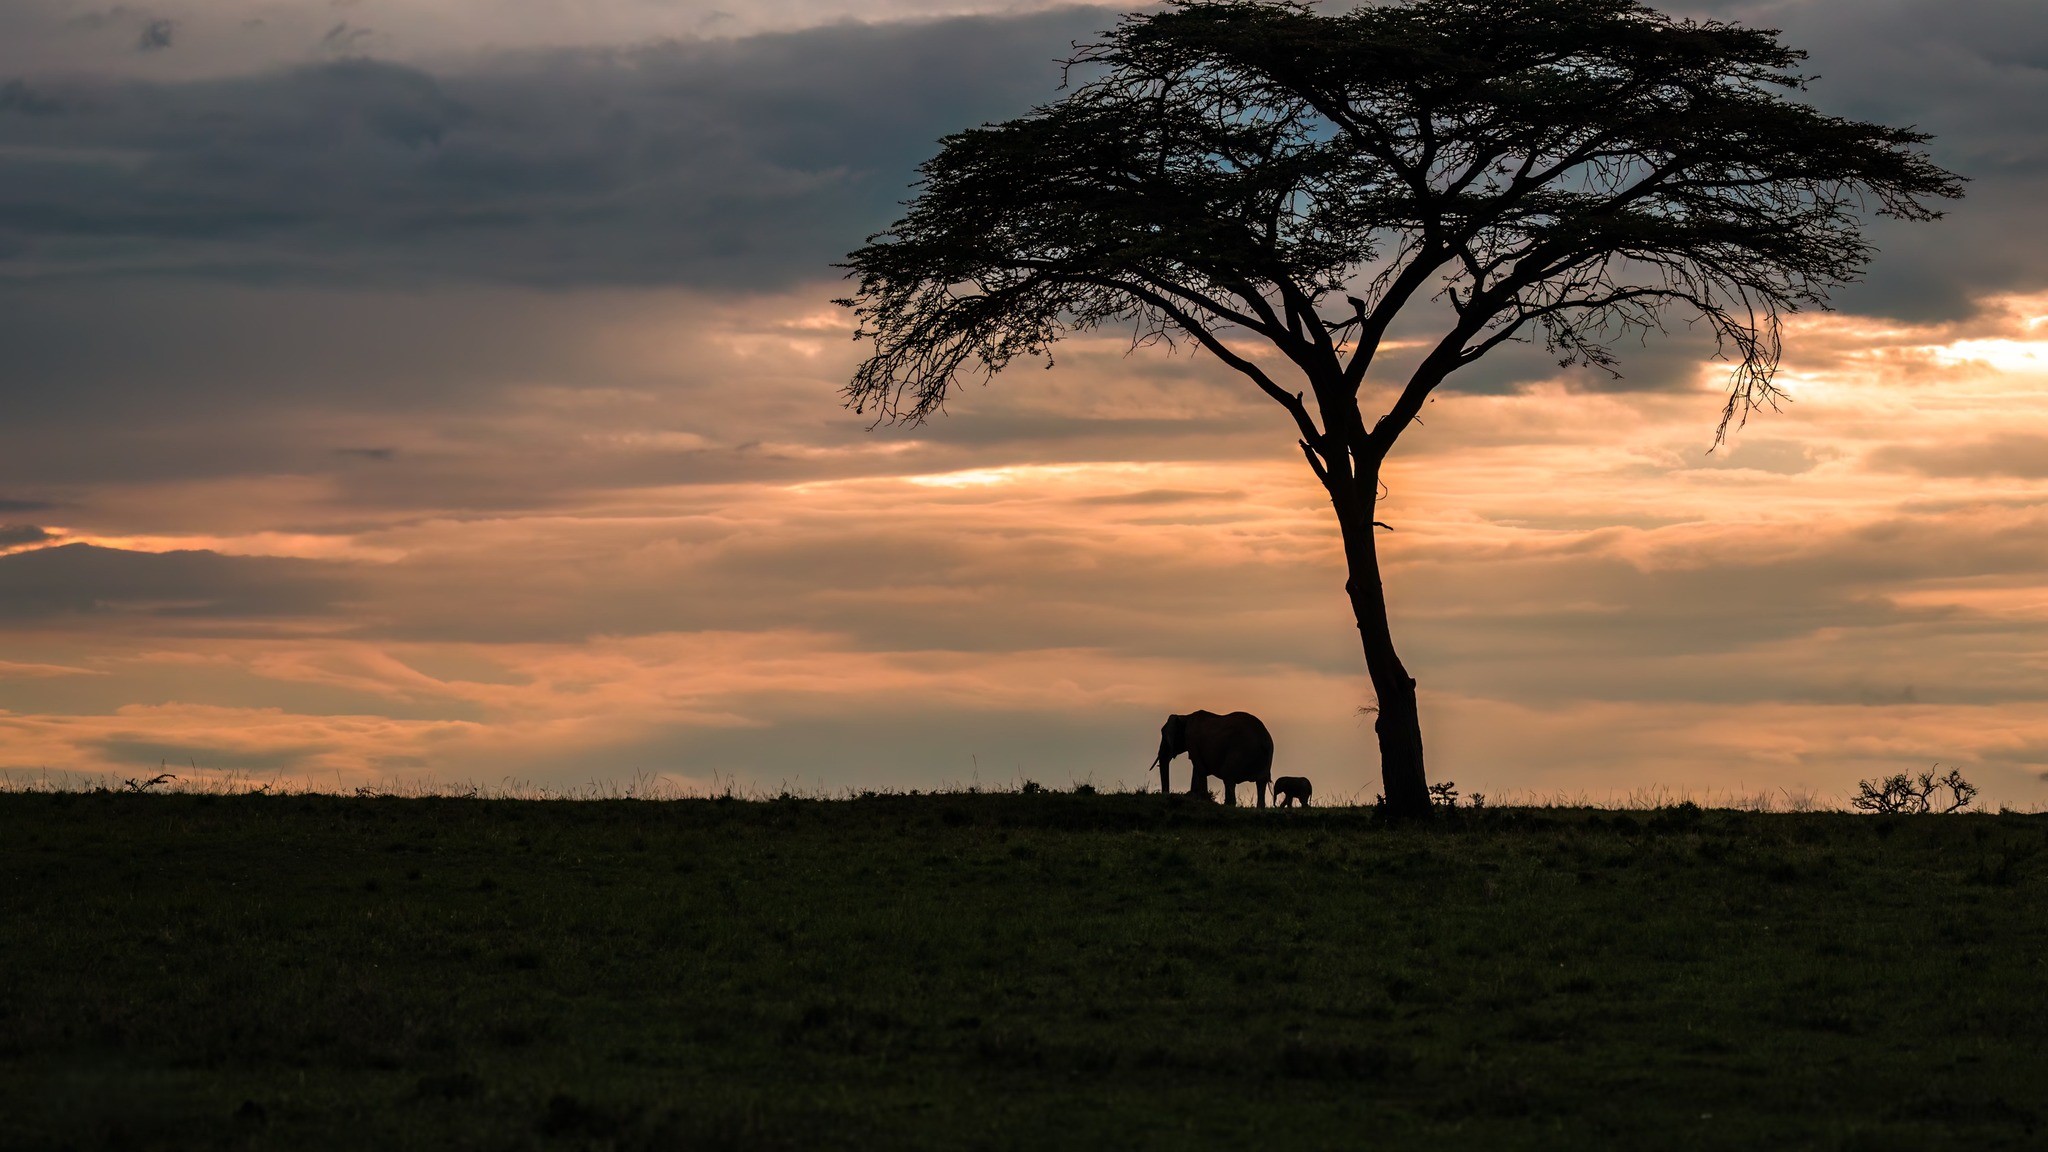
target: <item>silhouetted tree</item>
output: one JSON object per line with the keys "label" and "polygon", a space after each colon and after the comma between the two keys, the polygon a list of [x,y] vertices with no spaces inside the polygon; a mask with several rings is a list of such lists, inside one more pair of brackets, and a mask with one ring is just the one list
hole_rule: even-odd
{"label": "silhouetted tree", "polygon": [[[1098,44],[1077,46],[1066,95],[1028,116],[944,138],[904,218],[849,256],[861,337],[875,346],[845,391],[851,407],[910,423],[934,413],[963,378],[992,376],[1018,356],[1045,357],[1060,334],[1110,323],[1134,325],[1139,343],[1192,339],[1284,407],[1336,513],[1349,571],[1347,589],[1374,691],[1386,803],[1396,816],[1430,813],[1415,687],[1392,642],[1373,529],[1383,461],[1439,385],[1504,341],[1539,339],[1560,361],[1610,369],[1619,337],[1655,326],[1672,306],[1706,322],[1735,368],[1715,442],[1757,407],[1774,404],[1779,318],[1855,277],[1872,252],[1860,234],[1861,211],[1930,220],[1929,198],[1958,196],[1958,179],[1925,158],[1922,133],[1826,116],[1795,100],[1803,54],[1779,44],[1776,31],[1671,19],[1633,0],[1423,0],[1326,16],[1279,0],[1185,0],[1162,12],[1128,16]],[[1437,300],[1445,329],[1403,380],[1376,377],[1373,363],[1397,314],[1420,301]]]}

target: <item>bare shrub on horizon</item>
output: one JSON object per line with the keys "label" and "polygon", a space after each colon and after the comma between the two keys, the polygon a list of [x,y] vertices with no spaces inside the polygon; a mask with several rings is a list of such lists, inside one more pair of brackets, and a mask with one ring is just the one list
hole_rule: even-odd
{"label": "bare shrub on horizon", "polygon": [[[1877,814],[1946,814],[1966,810],[1979,794],[1979,789],[1964,778],[1958,769],[1951,769],[1944,775],[1937,776],[1938,764],[1911,777],[1904,773],[1860,782],[1858,795],[1851,799],[1852,806],[1861,811]],[[1946,802],[1939,800],[1938,794],[1945,791],[1948,795]]]}

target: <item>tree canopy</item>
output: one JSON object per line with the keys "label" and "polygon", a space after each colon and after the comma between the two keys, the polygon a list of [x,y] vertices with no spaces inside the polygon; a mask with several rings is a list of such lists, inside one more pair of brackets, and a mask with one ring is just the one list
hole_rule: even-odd
{"label": "tree canopy", "polygon": [[[1435,389],[1453,373],[1508,340],[1538,340],[1562,362],[1613,370],[1617,340],[1660,324],[1674,309],[1709,326],[1734,369],[1715,440],[1759,406],[1775,404],[1780,320],[1857,276],[1872,253],[1861,232],[1867,212],[1925,221],[1961,184],[1924,154],[1925,134],[1827,115],[1800,101],[1802,53],[1779,43],[1776,31],[1668,17],[1635,0],[1414,0],[1325,15],[1289,0],[1178,0],[1165,11],[1126,17],[1098,43],[1077,46],[1064,96],[1024,117],[945,137],[903,218],[849,256],[859,334],[874,347],[845,390],[849,404],[886,420],[922,421],[964,381],[989,378],[1020,356],[1048,358],[1060,335],[1107,324],[1132,325],[1140,342],[1194,340],[1285,408],[1345,530],[1353,599],[1382,706],[1407,676],[1365,617],[1385,617],[1370,529],[1381,463]],[[1447,304],[1445,328],[1405,377],[1381,381],[1371,369],[1395,318],[1422,298]],[[1402,802],[1423,804],[1418,734]]]}

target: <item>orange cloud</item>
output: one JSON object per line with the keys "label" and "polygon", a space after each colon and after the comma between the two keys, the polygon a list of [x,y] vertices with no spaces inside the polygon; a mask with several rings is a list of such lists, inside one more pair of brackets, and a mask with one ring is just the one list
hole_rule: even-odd
{"label": "orange cloud", "polygon": [[[393,446],[379,455],[306,451],[304,471],[96,485],[63,508],[67,538],[127,549],[292,559],[349,575],[344,590],[304,619],[76,616],[37,621],[0,675],[0,759],[12,767],[124,773],[180,755],[204,768],[358,784],[394,779],[579,781],[626,776],[911,787],[971,777],[1142,783],[1157,720],[1168,710],[1248,707],[1268,716],[1286,764],[1334,795],[1375,791],[1363,684],[1331,519],[1277,412],[1202,359],[1128,350],[1114,337],[1078,342],[1053,372],[1013,371],[922,430],[867,430],[832,399],[858,351],[813,294],[717,301],[668,292],[506,304],[569,310],[575,346],[546,372],[507,375],[480,405],[351,414],[339,435],[294,411],[270,417],[273,442]],[[2048,758],[2048,482],[2026,450],[2048,438],[2040,299],[2007,299],[1966,322],[1915,326],[1830,315],[1802,320],[1788,336],[1787,381],[1796,402],[1708,453],[1722,368],[1705,362],[1680,387],[1619,393],[1544,374],[1508,390],[1445,396],[1397,456],[1382,517],[1397,636],[1422,683],[1435,773],[1468,789],[1627,795],[1639,789],[1847,791],[1858,777],[1936,762],[1962,765],[1999,802],[2040,804]]]}

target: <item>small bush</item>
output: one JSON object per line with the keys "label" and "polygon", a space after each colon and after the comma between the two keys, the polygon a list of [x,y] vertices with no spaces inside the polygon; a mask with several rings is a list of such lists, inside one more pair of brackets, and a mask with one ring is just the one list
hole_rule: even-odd
{"label": "small bush", "polygon": [[[1951,813],[1966,809],[1978,795],[1978,789],[1964,778],[1958,770],[1951,769],[1946,775],[1936,776],[1936,767],[1909,777],[1903,773],[1880,779],[1860,781],[1858,795],[1851,800],[1852,806],[1863,811],[1880,814],[1906,814]],[[1945,802],[1940,795],[1944,792],[1948,793]]]}
{"label": "small bush", "polygon": [[1705,812],[1696,802],[1688,799],[1667,807],[1658,809],[1648,821],[1648,829],[1659,832],[1695,830],[1704,820]]}

